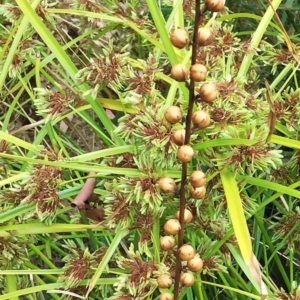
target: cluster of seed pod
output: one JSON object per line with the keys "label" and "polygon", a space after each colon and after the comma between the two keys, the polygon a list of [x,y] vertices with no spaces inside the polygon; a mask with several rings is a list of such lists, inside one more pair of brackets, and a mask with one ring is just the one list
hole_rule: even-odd
{"label": "cluster of seed pod", "polygon": [[[202,82],[198,92],[199,100],[209,103],[213,102],[218,96],[218,90],[215,83],[206,82],[207,70],[206,66],[199,63],[194,63],[189,69],[183,64],[177,64],[172,67],[171,72],[171,77],[178,82],[187,82],[189,78],[195,82]],[[188,272],[182,273],[180,277],[181,286],[192,286],[194,282],[194,277],[193,272],[198,272],[202,270],[203,266],[203,261],[195,252],[194,248],[188,244],[184,244],[177,250],[179,259],[186,262],[188,268]],[[181,230],[181,225],[179,221],[179,210],[173,218],[169,219],[164,225],[163,229],[166,235],[160,238],[160,246],[163,251],[172,251],[176,244],[174,236]],[[191,161],[194,155],[194,149],[189,145],[185,144],[185,129],[180,129],[173,132],[173,142],[179,146],[177,154],[177,158],[183,163],[187,163]],[[195,199],[200,199],[204,198],[206,191],[205,185],[206,183],[206,175],[200,170],[196,170],[191,173],[189,177],[190,187],[190,196]],[[182,49],[190,45],[189,33],[184,29],[177,28],[170,33],[170,40],[175,48]],[[210,125],[210,116],[208,112],[204,110],[198,110],[192,113],[191,120],[195,129],[204,129]],[[164,117],[169,123],[174,124],[182,121],[183,113],[179,106],[171,106],[165,112]],[[208,28],[198,28],[197,37],[197,45],[204,46],[211,44],[213,40],[213,32]],[[158,185],[162,193],[169,193],[176,191],[176,184],[173,178],[165,177],[158,180]],[[214,12],[218,12],[224,8],[224,0],[205,0],[205,9]],[[159,288],[170,288],[173,283],[173,279],[170,274],[163,274],[158,277],[157,281]],[[190,223],[193,219],[193,214],[189,210],[185,208],[184,213],[184,223]],[[165,292],[160,295],[160,300],[173,300],[173,295]]]}
{"label": "cluster of seed pod", "polygon": [[[176,218],[170,219],[166,222],[164,226],[164,230],[167,235],[160,238],[160,246],[162,250],[167,251],[173,250],[175,244],[175,240],[172,235],[177,234],[181,227],[178,220],[179,212],[176,214]],[[200,257],[195,256],[195,252],[192,246],[188,245],[183,245],[179,250],[179,256],[182,261],[187,261],[189,269],[194,272],[202,270],[203,263]],[[170,274],[163,274],[158,277],[157,281],[159,288],[170,288],[173,283],[173,279]],[[191,286],[194,282],[194,277],[192,273],[183,273],[180,278],[181,284],[184,286]],[[192,213],[186,209],[184,213],[185,222],[187,223],[192,221],[193,217]],[[173,299],[172,294],[168,293],[162,293],[160,297],[161,300],[169,300]]]}
{"label": "cluster of seed pod", "polygon": [[[181,274],[180,279],[181,285],[185,287],[193,286],[194,278],[193,272],[198,272],[202,270],[203,266],[203,261],[195,252],[194,248],[188,244],[183,244],[178,250],[178,256],[181,261],[186,262],[189,272],[185,272]],[[178,210],[174,217],[166,221],[163,228],[166,235],[160,237],[160,248],[164,251],[172,251],[176,244],[175,235],[177,235],[181,228],[181,225],[179,219],[180,212]],[[206,181],[205,174],[201,171],[194,171],[190,176],[189,180],[192,188],[199,193],[198,189],[204,187]],[[164,177],[157,182],[162,192],[175,192],[176,186],[174,179],[168,177]],[[158,286],[163,289],[170,288],[173,284],[173,279],[170,274],[162,274],[157,279]],[[185,208],[184,211],[184,224],[191,223],[193,219],[193,215],[191,211]],[[160,295],[160,300],[173,300],[173,295],[167,292],[165,292]],[[190,194],[194,198],[200,197],[198,195],[194,195]],[[204,193],[202,197],[206,194],[204,189]]]}

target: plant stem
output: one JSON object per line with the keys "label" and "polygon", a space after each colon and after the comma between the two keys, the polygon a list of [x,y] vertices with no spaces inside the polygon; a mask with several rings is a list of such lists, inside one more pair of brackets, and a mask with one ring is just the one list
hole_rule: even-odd
{"label": "plant stem", "polygon": [[[184,227],[184,212],[186,200],[185,195],[186,184],[187,178],[187,163],[182,163],[181,185],[180,190],[180,208],[179,219],[181,226],[181,228],[178,234],[178,249],[183,245]],[[195,83],[193,79],[190,79],[189,88],[189,101],[188,110],[186,118],[186,126],[185,141],[185,145],[188,145],[190,141],[191,131],[191,120],[195,98]],[[195,0],[195,19],[193,35],[192,46],[192,52],[191,65],[197,64],[197,53],[198,47],[197,40],[198,28],[200,23],[201,17],[200,4],[200,0]],[[179,294],[179,286],[181,271],[181,261],[178,256],[178,252],[177,250],[176,259],[176,268],[174,290],[174,300],[178,300]]]}

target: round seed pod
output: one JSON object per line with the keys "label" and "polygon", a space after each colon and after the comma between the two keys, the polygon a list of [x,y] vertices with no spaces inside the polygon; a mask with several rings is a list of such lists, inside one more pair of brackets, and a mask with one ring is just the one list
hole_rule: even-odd
{"label": "round seed pod", "polygon": [[206,80],[207,70],[207,68],[202,64],[195,64],[191,66],[190,71],[190,78],[197,82],[203,81]]}
{"label": "round seed pod", "polygon": [[175,80],[179,82],[184,82],[188,77],[189,71],[187,67],[185,65],[181,64],[177,64],[173,66],[171,70],[171,77]]}
{"label": "round seed pod", "polygon": [[224,6],[224,0],[205,0],[205,4],[206,8],[207,9],[212,12],[218,12],[222,10],[223,10]]}
{"label": "round seed pod", "polygon": [[171,235],[176,235],[179,231],[181,228],[180,222],[176,219],[170,219],[165,223],[164,228],[164,230],[166,234]]}
{"label": "round seed pod", "polygon": [[206,189],[205,186],[198,187],[194,188],[193,186],[190,186],[190,194],[192,198],[198,199],[202,199],[204,198],[206,193]]}
{"label": "round seed pod", "polygon": [[212,32],[209,28],[205,28],[203,27],[198,29],[197,37],[197,41],[200,46],[205,46],[211,44],[213,39],[213,35]]}
{"label": "round seed pod", "polygon": [[173,283],[172,276],[171,278],[170,274],[162,274],[164,275],[160,275],[157,279],[157,281],[159,288],[169,288]]}
{"label": "round seed pod", "polygon": [[173,141],[176,145],[180,145],[179,146],[184,144],[185,138],[185,129],[180,129],[173,132]]}
{"label": "round seed pod", "polygon": [[178,251],[178,255],[180,259],[180,260],[184,261],[188,261],[195,257],[195,253],[194,248],[190,245],[186,244],[182,246],[181,246]]}
{"label": "round seed pod", "polygon": [[[184,209],[184,223],[190,223],[193,219],[193,214],[188,209]],[[176,219],[180,220],[179,219],[180,211],[177,211],[175,215]]]}
{"label": "round seed pod", "polygon": [[191,184],[194,188],[199,187],[201,187],[205,185],[206,183],[206,177],[205,173],[200,170],[197,170],[192,172],[189,177],[189,180]]}
{"label": "round seed pod", "polygon": [[215,84],[211,83],[206,83],[202,85],[199,91],[199,92],[201,99],[202,100],[206,102],[212,102],[219,96],[219,92]]}
{"label": "round seed pod", "polygon": [[184,48],[189,42],[189,35],[187,31],[188,30],[178,28],[174,30],[173,30],[170,35],[170,39],[173,46],[180,49]]}
{"label": "round seed pod", "polygon": [[198,272],[202,270],[203,266],[203,261],[200,257],[196,256],[195,257],[188,261],[187,265],[188,265],[189,270],[191,270],[193,272]]}
{"label": "round seed pod", "polygon": [[158,179],[158,186],[161,191],[161,192],[165,193],[169,193],[174,192],[176,188],[176,184],[173,178],[165,177]]}
{"label": "round seed pod", "polygon": [[171,294],[167,292],[163,293],[162,293],[159,298],[159,300],[173,300],[174,298],[173,294]]}
{"label": "round seed pod", "polygon": [[203,129],[209,126],[211,121],[210,116],[207,111],[197,111],[193,113],[192,117],[192,121],[195,127],[202,129]]}
{"label": "round seed pod", "polygon": [[177,157],[181,162],[185,163],[190,162],[194,155],[194,151],[192,147],[188,145],[183,145],[181,146],[180,146],[177,153]]}
{"label": "round seed pod", "polygon": [[181,121],[181,120],[183,116],[181,109],[177,106],[170,106],[165,112],[164,116],[165,118],[169,123],[174,124]]}
{"label": "round seed pod", "polygon": [[160,246],[162,250],[167,251],[172,250],[175,245],[175,239],[171,236],[162,236],[164,237],[160,237]]}
{"label": "round seed pod", "polygon": [[194,278],[193,274],[189,273],[183,273],[180,277],[180,281],[183,286],[188,287],[192,286],[194,283]]}

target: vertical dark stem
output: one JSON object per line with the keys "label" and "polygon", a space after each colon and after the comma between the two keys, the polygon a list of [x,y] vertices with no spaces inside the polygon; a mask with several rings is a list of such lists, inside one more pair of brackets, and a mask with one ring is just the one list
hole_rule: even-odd
{"label": "vertical dark stem", "polygon": [[[186,200],[185,195],[187,176],[187,163],[182,163],[181,187],[180,188],[180,213],[179,220],[181,225],[181,229],[178,234],[178,249],[183,245],[184,227],[184,214],[185,204]],[[193,109],[195,97],[195,82],[191,78],[189,85],[189,102],[187,115],[186,120],[186,125],[185,144],[188,145],[190,141],[191,131],[191,120]],[[197,51],[198,47],[197,42],[197,38],[198,28],[200,23],[201,17],[200,4],[200,0],[195,0],[195,21],[193,34],[192,47],[192,52],[191,65],[197,64]],[[181,271],[181,262],[178,256],[178,252],[177,250],[176,261],[176,271],[175,275],[174,296],[174,300],[178,300],[179,294],[179,286]]]}

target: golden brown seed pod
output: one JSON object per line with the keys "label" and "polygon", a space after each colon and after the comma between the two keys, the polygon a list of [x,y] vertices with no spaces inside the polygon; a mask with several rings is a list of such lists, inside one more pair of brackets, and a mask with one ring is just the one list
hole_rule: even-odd
{"label": "golden brown seed pod", "polygon": [[157,281],[159,288],[169,288],[173,283],[172,276],[171,278],[170,274],[162,274],[164,275],[160,275],[157,279]]}
{"label": "golden brown seed pod", "polygon": [[[184,209],[184,223],[190,223],[193,219],[193,214],[188,209]],[[179,219],[180,211],[177,211],[175,215],[176,219],[180,220]]]}
{"label": "golden brown seed pod", "polygon": [[189,273],[185,273],[181,274],[180,278],[180,282],[181,282],[183,286],[188,287],[192,286],[194,282],[194,278],[193,274]]}
{"label": "golden brown seed pod", "polygon": [[179,82],[184,82],[188,77],[189,71],[187,67],[185,65],[181,64],[175,64],[171,69],[171,77],[175,80]]}
{"label": "golden brown seed pod", "polygon": [[213,37],[212,31],[208,28],[199,28],[198,30],[197,37],[197,41],[200,46],[204,46],[208,45],[212,43]]}
{"label": "golden brown seed pod", "polygon": [[161,191],[161,192],[165,193],[169,193],[174,192],[176,188],[176,184],[173,178],[165,177],[163,177],[158,180],[158,186]]}
{"label": "golden brown seed pod", "polygon": [[192,147],[188,145],[182,145],[184,146],[180,146],[177,153],[177,157],[181,162],[186,163],[191,161],[194,155],[194,151]]}
{"label": "golden brown seed pod", "polygon": [[218,12],[222,10],[223,10],[224,6],[224,0],[205,0],[205,4],[206,8],[207,9],[212,12]]}
{"label": "golden brown seed pod", "polygon": [[206,189],[205,186],[198,187],[194,188],[193,186],[190,186],[190,194],[192,198],[198,199],[202,199],[204,198],[206,193]]}
{"label": "golden brown seed pod", "polygon": [[174,298],[173,294],[171,294],[167,292],[163,293],[162,293],[159,298],[159,300],[174,300]]}
{"label": "golden brown seed pod", "polygon": [[186,244],[182,246],[181,246],[178,251],[178,255],[180,259],[180,260],[184,261],[188,261],[195,257],[195,253],[194,248],[190,245]]}
{"label": "golden brown seed pod", "polygon": [[160,246],[162,250],[167,251],[168,251],[173,249],[175,245],[175,239],[171,236],[162,236],[164,237],[160,237]]}
{"label": "golden brown seed pod", "polygon": [[212,83],[206,83],[202,85],[199,91],[199,92],[201,99],[202,100],[206,102],[212,102],[218,97],[219,93],[219,92],[216,85]]}
{"label": "golden brown seed pod", "polygon": [[192,121],[195,127],[202,129],[203,129],[209,126],[211,121],[210,116],[207,111],[197,111],[193,113],[192,117]]}
{"label": "golden brown seed pod", "polygon": [[173,142],[177,145],[179,146],[184,144],[185,138],[185,129],[180,129],[173,132]]}
{"label": "golden brown seed pod", "polygon": [[176,28],[178,29],[173,30],[170,35],[170,39],[173,46],[180,49],[184,48],[189,42],[189,36],[188,32],[184,29]]}
{"label": "golden brown seed pod", "polygon": [[189,260],[187,264],[189,269],[193,272],[198,272],[202,270],[203,266],[203,261],[199,256],[195,256],[195,257],[190,260]]}
{"label": "golden brown seed pod", "polygon": [[166,234],[171,235],[176,235],[179,231],[181,228],[180,222],[176,219],[170,219],[165,223],[164,228],[164,230]]}
{"label": "golden brown seed pod", "polygon": [[205,185],[206,183],[206,177],[205,173],[200,170],[197,170],[192,172],[189,177],[189,180],[191,184],[194,188],[199,187],[201,187]]}
{"label": "golden brown seed pod", "polygon": [[181,120],[183,116],[181,109],[177,106],[170,106],[165,112],[164,116],[165,118],[169,123],[174,124],[181,121]]}
{"label": "golden brown seed pod", "polygon": [[195,64],[191,66],[190,71],[190,78],[197,82],[203,81],[206,80],[207,70],[207,68],[202,64]]}

